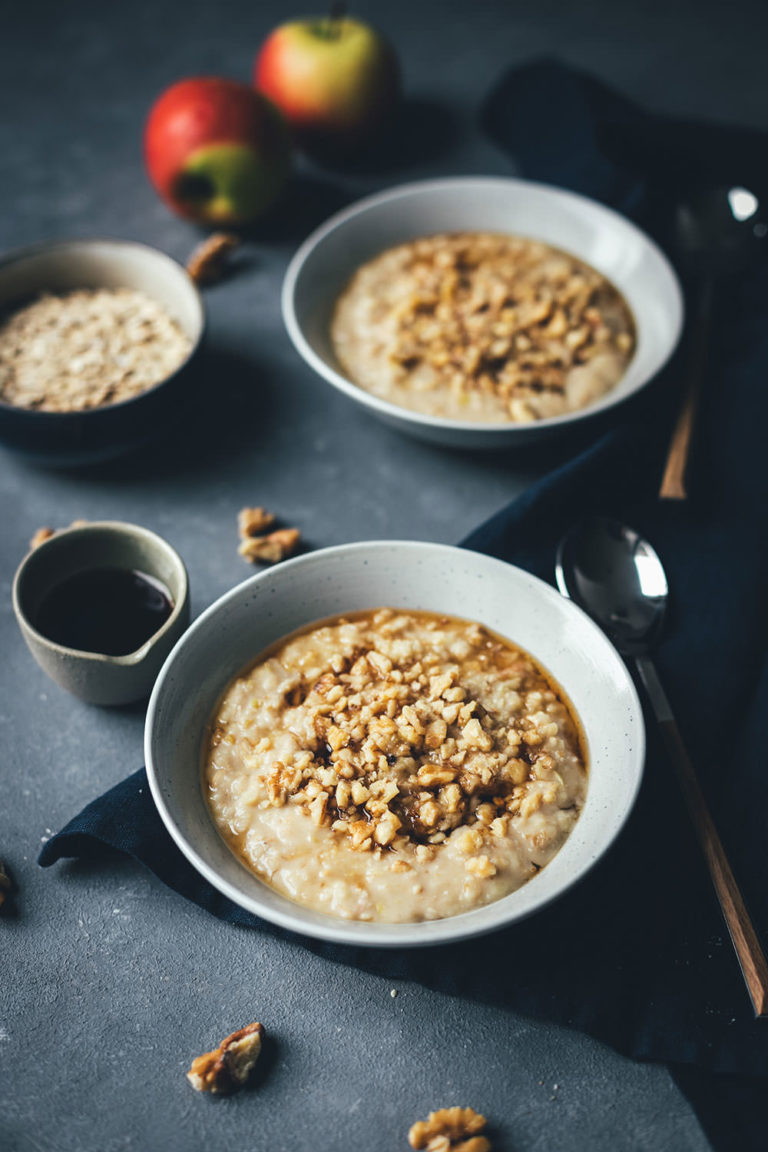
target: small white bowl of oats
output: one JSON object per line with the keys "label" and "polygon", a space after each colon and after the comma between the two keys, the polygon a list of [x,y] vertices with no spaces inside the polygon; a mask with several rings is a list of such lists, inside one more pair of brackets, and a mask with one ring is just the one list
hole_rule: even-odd
{"label": "small white bowl of oats", "polygon": [[164,253],[141,243],[114,240],[85,239],[38,245],[9,254],[0,260],[0,444],[44,462],[56,464],[90,463],[124,453],[157,434],[189,385],[189,371],[205,330],[202,297],[185,269]]}
{"label": "small white bowl of oats", "polygon": [[283,318],[291,340],[308,365],[333,386],[400,430],[428,440],[466,448],[501,447],[537,439],[608,410],[635,394],[659,372],[677,345],[683,320],[682,294],[675,273],[658,247],[631,222],[597,202],[558,188],[517,179],[464,177],[411,183],[362,200],[331,218],[303,243],[287,268],[282,295]]}
{"label": "small white bowl of oats", "polygon": [[373,946],[416,946],[480,935],[523,918],[560,896],[589,870],[617,836],[633,804],[642,774],[644,743],[642,713],[629,673],[606,637],[586,615],[543,582],[498,560],[454,547],[415,542],[376,542],[341,546],[302,556],[254,577],[222,597],[193,624],[169,657],[156,683],[146,719],[145,756],[152,793],[170,835],[201,874],[231,900],[268,921],[317,938]]}

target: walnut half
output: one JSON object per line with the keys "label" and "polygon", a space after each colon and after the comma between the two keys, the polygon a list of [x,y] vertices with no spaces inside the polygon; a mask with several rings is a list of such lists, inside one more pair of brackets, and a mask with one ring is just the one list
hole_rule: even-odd
{"label": "walnut half", "polygon": [[429,1152],[490,1152],[491,1146],[487,1137],[478,1135],[486,1125],[486,1118],[471,1108],[452,1107],[429,1113],[427,1121],[418,1121],[409,1129],[408,1140],[412,1148]]}
{"label": "walnut half", "polygon": [[276,530],[263,536],[249,536],[242,540],[238,549],[240,555],[248,560],[269,563],[276,563],[293,554],[298,546],[300,538],[300,532],[296,527]]}
{"label": "walnut half", "polygon": [[46,526],[37,529],[29,542],[29,546],[32,551],[54,536],[55,530]]}
{"label": "walnut half", "polygon": [[187,1079],[197,1091],[223,1095],[230,1094],[242,1088],[250,1076],[261,1052],[264,1029],[260,1023],[254,1022],[226,1037],[215,1050],[205,1053],[194,1060],[187,1075]]}
{"label": "walnut half", "polygon": [[261,507],[243,507],[238,515],[239,553],[242,557],[252,562],[276,563],[292,555],[299,545],[300,533],[297,528],[283,528],[270,531],[275,521],[275,515]]}
{"label": "walnut half", "polygon": [[238,531],[241,540],[262,534],[271,528],[275,520],[274,514],[261,507],[243,507],[238,515]]}
{"label": "walnut half", "polygon": [[191,278],[199,285],[209,285],[217,282],[223,277],[232,252],[239,246],[239,240],[236,236],[226,233],[214,233],[195,248],[187,260],[186,267]]}

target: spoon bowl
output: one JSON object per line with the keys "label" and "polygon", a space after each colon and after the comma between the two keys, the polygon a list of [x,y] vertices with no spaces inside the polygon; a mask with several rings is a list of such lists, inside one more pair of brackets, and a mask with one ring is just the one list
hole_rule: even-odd
{"label": "spoon bowl", "polygon": [[606,517],[590,517],[577,524],[560,542],[556,562],[556,582],[561,593],[581,606],[603,629],[623,656],[631,658],[647,693],[711,877],[740,964],[756,1016],[768,1016],[768,963],[732,872],[705,797],[675,721],[672,709],[648,651],[660,635],[669,588],[661,561],[648,542],[627,526]]}
{"label": "spoon bowl", "polygon": [[768,247],[768,223],[761,203],[755,192],[740,186],[710,188],[699,192],[678,204],[674,220],[674,243],[681,261],[692,273],[720,277],[741,271],[765,257]]}
{"label": "spoon bowl", "polygon": [[662,499],[683,500],[688,495],[686,474],[693,436],[699,393],[706,376],[708,340],[714,305],[716,287],[764,260],[768,249],[768,224],[757,195],[744,187],[733,186],[706,189],[678,204],[673,223],[671,243],[677,251],[678,261],[698,291],[688,350],[687,381],[671,439],[659,494]]}
{"label": "spoon bowl", "polygon": [[580,522],[560,541],[556,563],[556,581],[561,593],[579,604],[602,627],[622,654],[631,655],[646,652],[661,631],[668,594],[668,585],[663,566],[653,548],[634,531],[618,522],[604,517],[591,517]]}

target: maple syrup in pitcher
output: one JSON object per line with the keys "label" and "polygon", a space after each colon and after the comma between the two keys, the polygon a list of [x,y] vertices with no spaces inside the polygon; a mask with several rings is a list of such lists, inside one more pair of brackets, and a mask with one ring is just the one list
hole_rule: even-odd
{"label": "maple syrup in pitcher", "polygon": [[136,651],[159,630],[171,615],[174,606],[170,591],[156,578],[138,570],[105,567],[85,570],[69,576],[53,587],[43,599],[36,615],[35,628],[52,642],[77,650],[115,656],[127,655]]}

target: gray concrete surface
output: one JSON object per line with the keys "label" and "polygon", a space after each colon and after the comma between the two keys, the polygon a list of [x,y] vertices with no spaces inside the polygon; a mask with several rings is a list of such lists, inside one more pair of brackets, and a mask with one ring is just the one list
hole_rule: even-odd
{"label": "gray concrete surface", "polygon": [[[195,614],[250,572],[235,550],[235,513],[243,503],[263,503],[300,528],[314,547],[363,538],[406,537],[454,542],[555,460],[454,454],[399,438],[313,378],[294,355],[279,321],[278,287],[288,256],[304,233],[338,203],[365,191],[424,174],[510,171],[510,163],[479,136],[472,123],[476,103],[504,64],[549,51],[583,65],[657,108],[764,126],[763,39],[753,34],[761,4],[741,1],[711,9],[696,3],[543,0],[534,6],[481,2],[458,9],[435,1],[359,3],[359,12],[386,27],[400,47],[409,93],[422,103],[425,145],[394,168],[350,176],[305,170],[282,224],[249,243],[240,275],[208,293],[211,342],[206,401],[155,447],[132,459],[86,472],[43,472],[4,452],[0,457],[0,788],[0,851],[18,881],[18,916],[0,921],[0,1147],[5,1152],[196,1152],[207,1148],[397,1150],[412,1120],[445,1103],[468,1102],[490,1115],[498,1149],[703,1152],[709,1145],[693,1113],[662,1067],[635,1065],[582,1036],[408,984],[398,986],[316,957],[301,947],[218,923],[126,860],[40,870],[34,861],[42,843],[88,801],[141,764],[142,710],[101,711],[79,704],[45,679],[23,647],[10,609],[9,581],[35,527],[84,517],[132,519],[160,532],[179,548],[189,566]],[[156,92],[183,74],[219,72],[247,79],[255,47],[272,24],[295,13],[287,4],[137,2],[123,5],[27,3],[5,12],[0,47],[0,248],[72,235],[107,234],[145,240],[183,258],[196,238],[194,229],[170,216],[146,184],[139,159],[142,119]],[[256,1089],[224,1103],[198,1098],[183,1079],[190,1058],[253,1017],[263,1020],[273,1038]],[[478,965],[492,943],[478,943]]]}

